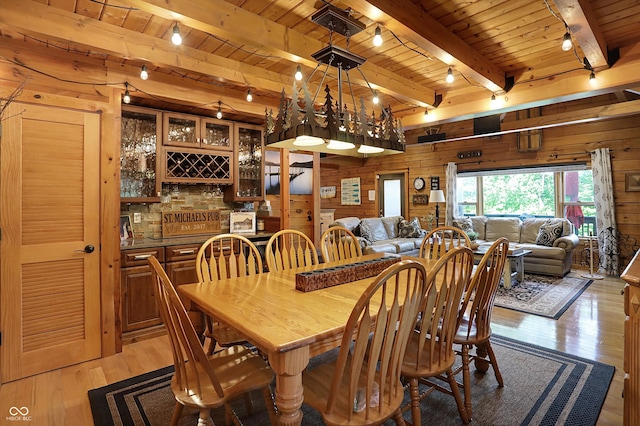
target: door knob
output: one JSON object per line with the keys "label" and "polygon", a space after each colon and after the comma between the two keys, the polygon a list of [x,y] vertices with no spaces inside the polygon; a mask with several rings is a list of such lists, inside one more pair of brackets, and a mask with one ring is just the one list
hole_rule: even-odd
{"label": "door knob", "polygon": [[95,249],[95,247],[93,245],[89,244],[90,245],[86,245],[83,250],[75,250],[75,252],[79,252],[92,253]]}

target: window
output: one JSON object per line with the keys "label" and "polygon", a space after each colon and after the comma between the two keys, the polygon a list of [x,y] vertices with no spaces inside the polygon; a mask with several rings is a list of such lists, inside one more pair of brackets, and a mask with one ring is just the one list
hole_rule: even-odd
{"label": "window", "polygon": [[571,221],[579,236],[596,235],[592,172],[583,165],[575,166],[571,166],[459,173],[457,180],[457,215],[475,215],[517,217],[565,217]]}

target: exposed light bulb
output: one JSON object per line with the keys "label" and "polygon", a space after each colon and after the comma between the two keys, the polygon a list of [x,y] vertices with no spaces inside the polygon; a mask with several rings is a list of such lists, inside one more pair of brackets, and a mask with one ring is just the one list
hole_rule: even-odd
{"label": "exposed light bulb", "polygon": [[299,81],[302,80],[303,75],[302,74],[301,66],[299,64],[296,69],[295,78],[295,79]]}
{"label": "exposed light bulb", "polygon": [[453,74],[452,69],[453,68],[449,67],[447,72],[446,81],[448,84],[453,83],[454,79],[454,75]]}
{"label": "exposed light bulb", "polygon": [[122,99],[125,104],[129,104],[131,100],[130,94],[128,88],[128,84],[129,83],[125,82],[125,91]]}
{"label": "exposed light bulb", "polygon": [[567,51],[571,50],[572,46],[572,41],[570,33],[567,31],[563,37],[562,48],[563,51]]}
{"label": "exposed light bulb", "polygon": [[221,108],[221,101],[218,101],[218,109],[216,115],[217,119],[222,119],[223,116]]}
{"label": "exposed light bulb", "polygon": [[597,82],[596,80],[596,76],[594,71],[591,71],[589,78],[589,81],[592,86],[595,86]]}
{"label": "exposed light bulb", "polygon": [[381,30],[379,26],[377,26],[375,30],[375,34],[373,40],[373,45],[377,47],[382,45],[383,41],[381,33]]}
{"label": "exposed light bulb", "polygon": [[373,103],[377,105],[379,103],[379,99],[377,91],[374,91],[373,94]]}
{"label": "exposed light bulb", "polygon": [[496,108],[497,106],[497,100],[495,94],[492,94],[490,101],[490,107],[492,108]]}
{"label": "exposed light bulb", "polygon": [[247,102],[252,102],[253,98],[252,96],[252,92],[250,88],[247,93],[247,94],[246,98]]}
{"label": "exposed light bulb", "polygon": [[143,80],[147,80],[149,76],[147,70],[146,65],[143,64],[141,68],[140,74],[140,78]]}
{"label": "exposed light bulb", "polygon": [[173,27],[173,33],[171,39],[173,44],[177,46],[182,44],[182,36],[181,36],[179,28],[177,24]]}

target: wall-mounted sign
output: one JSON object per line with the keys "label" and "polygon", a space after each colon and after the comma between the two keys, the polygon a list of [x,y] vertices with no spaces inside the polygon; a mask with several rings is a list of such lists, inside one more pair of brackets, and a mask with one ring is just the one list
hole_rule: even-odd
{"label": "wall-mounted sign", "polygon": [[440,189],[439,186],[439,177],[437,176],[433,176],[430,178],[431,186],[431,190],[436,190]]}
{"label": "wall-mounted sign", "polygon": [[220,233],[221,229],[220,210],[189,210],[187,211],[171,211],[162,213],[162,237],[198,234]]}

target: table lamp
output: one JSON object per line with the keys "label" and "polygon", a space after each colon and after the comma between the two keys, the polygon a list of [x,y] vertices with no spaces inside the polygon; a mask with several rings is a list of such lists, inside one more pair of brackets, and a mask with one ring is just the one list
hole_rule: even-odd
{"label": "table lamp", "polygon": [[429,202],[435,202],[436,204],[435,216],[436,222],[436,227],[439,226],[439,204],[437,203],[444,202],[445,202],[445,198],[444,195],[443,190],[431,190],[430,193],[429,198]]}

